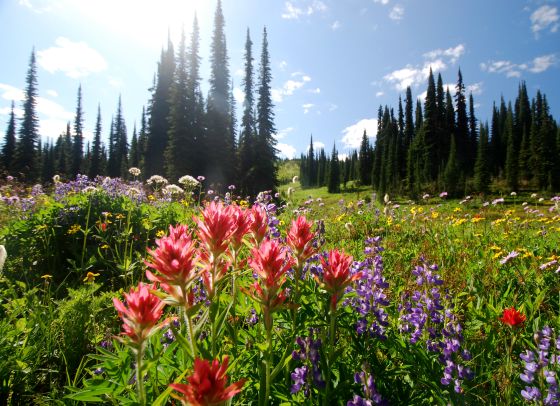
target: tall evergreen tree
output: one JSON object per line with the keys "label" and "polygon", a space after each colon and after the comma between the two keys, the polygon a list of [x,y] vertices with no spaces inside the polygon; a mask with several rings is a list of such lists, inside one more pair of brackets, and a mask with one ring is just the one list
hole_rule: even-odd
{"label": "tall evergreen tree", "polygon": [[510,102],[507,109],[506,118],[503,137],[506,141],[507,150],[506,151],[505,172],[507,185],[514,191],[516,191],[518,187],[518,153],[515,141],[514,132],[514,120],[512,107]]}
{"label": "tall evergreen tree", "polygon": [[40,170],[37,152],[39,141],[39,121],[36,110],[38,93],[37,74],[35,51],[33,50],[31,54],[29,65],[26,78],[26,86],[24,94],[23,109],[23,116],[19,131],[19,139],[16,145],[16,161],[14,166],[15,170],[23,174],[27,181],[35,181],[38,179]]}
{"label": "tall evergreen tree", "polygon": [[138,168],[139,166],[140,159],[140,155],[137,132],[136,128],[136,124],[134,124],[132,136],[130,144],[129,159],[129,166]]}
{"label": "tall evergreen tree", "polygon": [[455,141],[455,137],[453,134],[451,137],[450,151],[446,166],[444,172],[443,176],[444,180],[444,187],[450,196],[454,197],[458,197],[463,191],[462,173],[457,156],[457,146]]}
{"label": "tall evergreen tree", "polygon": [[256,128],[254,108],[254,95],[253,82],[254,78],[253,67],[252,44],[249,29],[247,29],[245,48],[245,74],[243,84],[245,98],[243,102],[243,114],[241,124],[241,130],[239,140],[238,156],[239,164],[239,176],[241,189],[245,194],[253,195],[258,192],[253,185],[255,184],[254,177],[255,153],[254,149],[256,141]]}
{"label": "tall evergreen tree", "polygon": [[328,177],[328,193],[340,193],[340,165],[338,157],[338,153],[336,149],[336,144],[333,144],[333,148],[331,156],[329,172]]}
{"label": "tall evergreen tree", "polygon": [[143,175],[145,176],[144,172],[145,170],[145,160],[147,140],[147,125],[145,109],[143,106],[141,117],[139,134],[138,135],[138,144],[139,162],[139,166],[138,166],[141,170]]}
{"label": "tall evergreen tree", "polygon": [[188,82],[186,36],[183,28],[181,33],[174,78],[171,88],[171,95],[170,113],[168,119],[169,125],[168,140],[165,152],[165,163],[166,175],[171,181],[175,181],[179,178],[184,175],[193,173],[193,163],[194,141],[189,120]]}
{"label": "tall evergreen tree", "polygon": [[98,105],[98,109],[94,134],[93,142],[91,152],[89,169],[88,174],[89,178],[92,179],[101,174],[102,148],[101,138],[102,126],[100,105]]}
{"label": "tall evergreen tree", "polygon": [[276,130],[274,123],[274,106],[272,100],[272,92],[271,87],[272,77],[270,63],[270,57],[268,47],[268,39],[266,27],[263,30],[263,35],[259,68],[258,87],[257,114],[257,131],[256,154],[256,168],[255,175],[257,190],[261,191],[266,190],[275,190],[277,186],[277,154],[276,145],[277,141],[274,137]]}
{"label": "tall evergreen tree", "polygon": [[82,106],[82,89],[81,84],[78,89],[77,102],[76,112],[74,122],[74,135],[72,145],[71,168],[71,173],[73,177],[80,173],[81,173],[82,160],[83,154],[83,122],[84,120]]}
{"label": "tall evergreen tree", "polygon": [[425,181],[433,181],[436,177],[438,166],[438,161],[439,157],[437,156],[438,148],[438,121],[439,115],[436,94],[436,89],[434,79],[431,68],[430,68],[428,80],[428,87],[424,107],[423,144],[423,150],[419,151],[422,155],[422,176]]}
{"label": "tall evergreen tree", "polygon": [[485,194],[489,192],[490,178],[490,171],[491,171],[489,159],[489,153],[488,126],[482,125],[480,127],[480,134],[478,143],[477,154],[474,169],[474,185],[476,190]]}
{"label": "tall evergreen tree", "polygon": [[[372,182],[371,176],[373,168],[373,163],[372,150],[366,130],[364,129],[361,142],[359,153],[359,178],[362,185],[370,185]],[[378,165],[381,165],[380,160]]]}
{"label": "tall evergreen tree", "polygon": [[477,154],[478,133],[477,130],[477,120],[475,114],[473,97],[472,92],[469,95],[469,112],[468,116],[469,124],[468,152],[468,156],[469,162],[468,167],[469,173],[472,173]]}
{"label": "tall evergreen tree", "polygon": [[225,33],[225,22],[222,10],[221,0],[218,1],[214,17],[214,29],[212,37],[210,60],[211,65],[210,86],[207,103],[207,137],[206,146],[207,162],[206,173],[210,183],[226,185],[234,182],[233,176],[235,172],[234,157],[234,141],[232,137],[230,123],[230,76]]}
{"label": "tall evergreen tree", "polygon": [[5,170],[9,173],[13,170],[16,146],[16,129],[14,107],[14,103],[12,100],[11,106],[11,110],[3,146],[2,147],[2,165]]}
{"label": "tall evergreen tree", "polygon": [[455,132],[454,132],[457,150],[462,152],[457,157],[462,173],[467,173],[469,168],[469,163],[470,163],[468,151],[469,151],[469,133],[467,109],[465,94],[465,87],[463,81],[461,70],[459,68],[458,75],[458,79],[456,87],[455,101],[456,113],[456,121]]}
{"label": "tall evergreen tree", "polygon": [[[156,174],[161,175],[165,173],[164,154],[168,141],[168,133],[170,124],[168,120],[171,100],[170,94],[174,76],[175,68],[175,58],[173,45],[169,37],[167,49],[162,51],[160,61],[158,65],[157,79],[152,89],[152,96],[148,110],[149,117],[149,129],[146,144],[145,167],[146,177]],[[111,149],[111,145],[109,145],[109,150]]]}
{"label": "tall evergreen tree", "polygon": [[119,97],[117,112],[112,124],[112,137],[110,149],[110,153],[108,165],[108,175],[114,177],[125,176],[128,170],[128,146],[126,125],[122,108],[122,104],[121,95]]}
{"label": "tall evergreen tree", "polygon": [[313,141],[313,137],[311,134],[310,139],[310,144],[308,149],[308,153],[306,161],[307,163],[307,182],[306,186],[314,187],[318,185],[317,178],[317,164],[316,162]]}

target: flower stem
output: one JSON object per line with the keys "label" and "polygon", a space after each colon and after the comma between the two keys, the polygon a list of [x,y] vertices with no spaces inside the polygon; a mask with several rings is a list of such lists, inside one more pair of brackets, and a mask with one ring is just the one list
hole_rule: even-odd
{"label": "flower stem", "polygon": [[193,359],[197,358],[196,357],[197,349],[195,340],[191,318],[187,311],[185,310],[184,314],[184,318],[187,326],[187,331],[189,342],[191,347],[191,351]]}
{"label": "flower stem", "polygon": [[325,392],[324,405],[328,406],[330,401],[330,393],[332,365],[334,361],[335,347],[336,320],[336,307],[330,306],[330,315],[329,338],[329,342],[327,358],[326,383],[326,388]]}
{"label": "flower stem", "polygon": [[136,356],[136,380],[138,395],[138,401],[139,405],[144,406],[146,403],[144,386],[144,382],[142,374],[142,365],[143,353],[144,343],[140,343]]}
{"label": "flower stem", "polygon": [[273,348],[272,347],[272,341],[271,328],[266,328],[267,344],[267,349],[266,372],[265,371],[266,376],[265,397],[264,404],[265,406],[268,405],[270,395],[271,377],[272,352]]}

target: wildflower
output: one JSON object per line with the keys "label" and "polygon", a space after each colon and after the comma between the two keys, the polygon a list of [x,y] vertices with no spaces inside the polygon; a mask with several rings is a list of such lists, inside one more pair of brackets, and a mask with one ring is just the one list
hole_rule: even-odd
{"label": "wildflower", "polygon": [[79,224],[75,224],[71,226],[67,232],[68,235],[72,235],[75,234],[81,230],[81,226]]}
{"label": "wildflower", "polygon": [[532,193],[531,196],[531,198],[536,198],[537,196],[537,194],[536,193]]}
{"label": "wildflower", "polygon": [[422,199],[426,200],[426,199],[430,198],[430,195],[428,194],[424,194],[422,197]]}
{"label": "wildflower", "polygon": [[174,184],[172,184],[165,186],[165,188],[163,190],[164,193],[172,195],[180,194],[184,193],[184,190],[180,187]]}
{"label": "wildflower", "polygon": [[347,406],[359,406],[376,405],[380,405],[387,404],[378,392],[376,386],[374,382],[373,375],[364,371],[360,371],[354,375],[354,381],[359,384],[362,384],[363,392],[366,398],[363,398],[358,395],[354,395],[353,399],[347,403]]}
{"label": "wildflower", "polygon": [[199,182],[203,182],[205,179],[205,177],[201,175],[199,175],[198,177],[197,175],[197,179]]}
{"label": "wildflower", "polygon": [[7,252],[4,246],[5,245],[0,245],[0,273],[2,272],[7,256]]}
{"label": "wildflower", "polygon": [[54,183],[59,183],[60,181],[60,175],[56,174],[55,174],[52,179]]}
{"label": "wildflower", "polygon": [[293,264],[293,259],[289,257],[288,252],[284,250],[277,240],[264,240],[259,247],[255,247],[251,252],[251,256],[248,261],[249,265],[256,273],[259,277],[259,281],[254,282],[252,286],[254,292],[249,294],[262,305],[265,321],[265,326],[268,330],[272,325],[272,319],[271,314],[281,306],[286,299],[285,291],[281,289],[285,281],[285,274]]}
{"label": "wildflower", "polygon": [[292,183],[297,183],[299,180],[299,175],[298,177],[297,175],[292,178]]}
{"label": "wildflower", "polygon": [[444,191],[445,192],[441,192],[439,196],[441,198],[446,198],[448,196],[448,192]]}
{"label": "wildflower", "polygon": [[229,206],[228,208],[231,216],[234,220],[232,225],[233,231],[231,238],[231,242],[233,250],[237,251],[241,248],[243,241],[244,236],[249,232],[251,224],[250,212],[237,206]]}
{"label": "wildflower", "polygon": [[515,327],[520,325],[526,320],[526,316],[518,311],[513,307],[509,308],[507,308],[503,311],[503,315],[499,319],[500,321],[513,327]]}
{"label": "wildflower", "polygon": [[231,184],[233,185],[229,185],[228,188],[231,192],[232,191],[236,189],[235,185]]}
{"label": "wildflower", "polygon": [[390,202],[390,198],[389,194],[385,194],[384,197],[384,203],[387,204]]}
{"label": "wildflower", "polygon": [[100,275],[99,273],[94,273],[90,271],[91,272],[88,272],[86,276],[83,280],[83,282],[89,283],[93,283],[94,282],[96,277]]}
{"label": "wildflower", "polygon": [[156,325],[162,314],[165,303],[149,290],[154,286],[141,283],[135,288],[131,288],[129,293],[124,294],[126,305],[122,303],[119,299],[113,297],[113,302],[115,307],[119,313],[119,317],[123,320],[123,334],[127,336],[133,345],[140,349],[147,338],[156,331]]}
{"label": "wildflower", "polygon": [[515,251],[512,251],[506,255],[504,258],[500,260],[500,263],[503,265],[507,263],[511,260],[515,258],[519,255],[519,252]]}
{"label": "wildflower", "polygon": [[251,210],[251,224],[250,231],[256,245],[260,244],[266,235],[268,228],[268,217],[266,212],[264,208],[259,205],[254,205]]}
{"label": "wildflower", "polygon": [[215,258],[219,257],[223,253],[225,252],[228,246],[229,240],[235,230],[233,229],[234,221],[230,215],[230,211],[222,203],[210,202],[202,212],[202,219],[194,218],[198,228],[197,234],[202,244],[204,244],[209,253]]}
{"label": "wildflower", "polygon": [[103,222],[105,223],[101,223],[100,225],[101,231],[105,232],[107,229],[107,223]]}
{"label": "wildflower", "polygon": [[286,242],[293,252],[299,265],[303,265],[303,263],[315,253],[315,250],[313,244],[314,233],[311,231],[312,223],[307,221],[304,216],[299,216],[297,219],[292,221],[291,227],[288,233]]}
{"label": "wildflower", "polygon": [[168,184],[168,180],[163,177],[159,175],[153,175],[146,181],[148,185],[156,184],[157,186],[161,185],[165,185]]}
{"label": "wildflower", "polygon": [[135,167],[132,167],[128,170],[131,175],[135,177],[139,176],[141,174],[141,170],[139,168]]}
{"label": "wildflower", "polygon": [[198,180],[193,177],[189,175],[186,175],[181,177],[178,181],[178,182],[186,187],[186,188],[191,189],[198,186],[200,184]]}
{"label": "wildflower", "polygon": [[245,382],[243,379],[226,387],[228,376],[226,375],[228,364],[228,357],[225,356],[221,366],[217,358],[211,362],[198,358],[194,359],[194,369],[193,374],[187,377],[188,384],[169,384],[170,387],[181,394],[172,393],[172,397],[181,401],[183,405],[199,406],[216,405],[222,404],[233,397],[240,392]]}
{"label": "wildflower", "polygon": [[153,250],[149,249],[148,252],[152,258],[152,262],[144,262],[149,267],[158,271],[159,275],[155,275],[148,271],[146,273],[147,278],[153,282],[158,282],[162,284],[162,288],[170,295],[168,302],[172,304],[184,305],[189,303],[189,296],[188,289],[190,284],[198,274],[195,269],[196,253],[196,249],[195,244],[188,233],[186,226],[181,225],[176,227],[170,226],[169,236],[156,240],[157,249]]}
{"label": "wildflower", "polygon": [[496,205],[502,203],[504,203],[504,199],[502,198],[497,198],[492,201],[492,205]]}
{"label": "wildflower", "polygon": [[514,191],[509,194],[514,197],[517,196],[517,193]]}
{"label": "wildflower", "polygon": [[331,309],[335,310],[338,303],[344,293],[344,290],[353,282],[362,276],[362,272],[359,272],[352,275],[350,272],[350,268],[353,260],[352,256],[346,254],[336,249],[329,251],[327,259],[321,258],[321,262],[323,267],[323,279],[322,283],[324,287],[331,295]]}
{"label": "wildflower", "polygon": [[[314,339],[315,331],[311,328],[309,337],[296,337],[296,343],[300,349],[292,351],[292,359],[295,361],[303,361],[303,365],[292,372],[291,377],[294,382],[290,390],[291,393],[296,393],[303,389],[306,397],[310,395],[310,384],[312,384],[317,388],[321,389],[325,387],[325,383],[320,370],[320,351],[322,343],[320,338]],[[308,373],[311,369],[311,374]]]}
{"label": "wildflower", "polygon": [[288,198],[292,198],[290,197],[295,193],[295,189],[293,187],[289,187],[287,190],[286,195],[287,193]]}

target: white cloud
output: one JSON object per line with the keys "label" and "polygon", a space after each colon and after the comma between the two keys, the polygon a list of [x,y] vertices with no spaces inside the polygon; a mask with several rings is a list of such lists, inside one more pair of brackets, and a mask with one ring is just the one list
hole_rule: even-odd
{"label": "white cloud", "polygon": [[554,54],[548,54],[550,55],[546,55],[534,58],[532,62],[533,62],[533,66],[528,69],[533,73],[539,73],[545,71],[550,67],[556,63],[556,58]]}
{"label": "white cloud", "polygon": [[341,26],[341,23],[337,20],[333,22],[331,26],[331,29],[334,31],[338,30]]}
{"label": "white cloud", "polygon": [[374,0],[374,3],[378,3],[383,5],[387,5],[389,2],[389,0]]}
{"label": "white cloud", "polygon": [[24,100],[25,96],[23,90],[7,84],[0,83],[0,91],[2,95],[1,97],[4,99],[9,100],[20,101]]}
{"label": "white cloud", "polygon": [[557,32],[559,25],[559,21],[558,8],[547,5],[543,5],[532,13],[530,17],[532,30],[537,36],[540,31],[545,30],[550,27],[550,32]]}
{"label": "white cloud", "polygon": [[376,92],[375,96],[378,97],[380,97],[384,95],[384,92],[383,91],[380,91]]}
{"label": "white cloud", "polygon": [[52,97],[58,97],[58,92],[52,89],[50,89],[46,91],[47,95],[48,95]]}
{"label": "white cloud", "polygon": [[111,77],[109,80],[109,85],[113,87],[118,89],[123,87],[124,84],[122,80],[117,78]]}
{"label": "white cloud", "polygon": [[63,37],[58,37],[54,43],[57,45],[41,51],[38,51],[38,64],[50,73],[54,73],[60,71],[72,78],[80,78],[85,77],[93,73],[100,72],[107,69],[107,64],[104,58],[95,50],[91,48],[84,42],[75,42]]}
{"label": "white cloud", "polygon": [[[483,93],[483,82],[478,82],[466,86],[466,94],[471,93],[474,95],[479,95]],[[445,85],[444,88],[445,90]]]}
{"label": "white cloud", "polygon": [[423,57],[427,60],[422,64],[415,65],[409,64],[405,67],[394,71],[384,76],[384,80],[394,85],[396,90],[401,91],[405,90],[408,86],[412,87],[417,86],[425,82],[429,75],[430,67],[434,74],[439,71],[443,71],[447,69],[450,64],[455,64],[465,51],[465,46],[462,44],[445,49],[437,49],[424,53]]}
{"label": "white cloud", "polygon": [[285,60],[282,60],[278,65],[280,70],[285,71],[286,68],[288,64]]}
{"label": "white cloud", "polygon": [[522,72],[540,73],[545,71],[558,62],[555,54],[549,54],[536,57],[530,62],[518,64],[508,60],[493,61],[489,61],[485,63],[481,63],[480,66],[481,70],[491,73],[505,74],[508,77],[513,77],[517,78],[522,76]]}
{"label": "white cloud", "polygon": [[53,7],[60,8],[61,5],[57,2],[53,2],[52,0],[19,0],[19,5],[23,6],[38,14],[53,11]]}
{"label": "white cloud", "polygon": [[339,153],[338,156],[339,161],[343,161],[349,158],[349,155],[345,153]]}
{"label": "white cloud", "polygon": [[395,5],[392,9],[389,14],[389,17],[393,20],[397,21],[403,19],[404,15],[404,7],[401,5]]}
{"label": "white cloud", "polygon": [[275,134],[275,138],[279,140],[284,138],[292,132],[294,131],[294,128],[292,127],[288,127],[286,128],[281,130],[276,133],[278,134]]}
{"label": "white cloud", "polygon": [[363,119],[352,125],[347,127],[342,130],[343,135],[342,142],[346,148],[357,148],[360,146],[364,131],[365,130],[369,139],[375,137],[377,130],[377,119],[372,118],[370,119]]}
{"label": "white cloud", "polygon": [[451,47],[447,49],[439,49],[433,50],[424,54],[424,58],[431,60],[437,59],[439,57],[448,57],[451,63],[455,63],[465,52],[465,48],[464,44],[460,44],[455,47]]}
{"label": "white cloud", "polygon": [[[313,141],[313,143],[314,151],[316,152],[322,149],[325,149],[325,145],[323,142],[319,141]],[[307,152],[309,152],[309,144],[306,149]]]}
{"label": "white cloud", "polygon": [[318,0],[313,0],[312,2],[308,2],[307,6],[299,7],[295,5],[290,1],[285,1],[285,12],[281,16],[282,18],[287,19],[298,19],[303,16],[311,16],[311,15],[319,12],[323,12],[327,10],[327,6],[322,1]]}
{"label": "white cloud", "polygon": [[240,87],[235,87],[233,90],[233,95],[238,104],[243,104],[243,103],[245,99],[245,94],[242,89],[238,88]]}
{"label": "white cloud", "polygon": [[307,114],[314,106],[314,104],[310,103],[305,103],[307,104],[303,104],[302,107],[304,110],[304,114]]}
{"label": "white cloud", "polygon": [[293,95],[295,91],[303,87],[307,83],[311,81],[311,77],[300,72],[295,72],[290,75],[295,79],[288,80],[283,84],[282,88],[272,89],[272,98],[274,102],[278,103],[283,101],[284,97]]}
{"label": "white cloud", "polygon": [[[0,116],[7,116],[11,114],[11,105],[10,107],[6,107],[0,108]],[[14,107],[14,113],[15,117],[19,119],[23,117],[23,109],[16,107]]]}
{"label": "white cloud", "polygon": [[279,152],[279,157],[282,158],[292,159],[295,158],[296,154],[296,148],[291,145],[283,143],[279,143],[275,146]]}
{"label": "white cloud", "polygon": [[315,94],[319,94],[321,93],[321,89],[317,87],[318,88],[312,89],[310,89],[309,92]]}
{"label": "white cloud", "polygon": [[338,109],[338,105],[337,105],[333,103],[331,103],[328,108],[328,109],[330,112],[334,111]]}
{"label": "white cloud", "polygon": [[235,70],[234,75],[237,77],[243,77],[244,75],[244,70],[243,68],[239,68]]}

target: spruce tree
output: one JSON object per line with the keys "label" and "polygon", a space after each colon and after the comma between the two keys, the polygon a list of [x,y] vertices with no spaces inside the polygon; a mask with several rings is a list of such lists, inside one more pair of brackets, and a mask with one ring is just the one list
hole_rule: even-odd
{"label": "spruce tree", "polygon": [[39,141],[39,121],[36,110],[38,93],[37,74],[35,51],[33,50],[31,54],[29,65],[26,78],[26,86],[24,94],[23,107],[23,116],[19,131],[19,139],[16,145],[16,154],[14,169],[24,175],[26,180],[30,182],[38,180],[40,168],[39,163],[39,158],[37,153]]}
{"label": "spruce tree", "polygon": [[340,166],[338,157],[338,153],[336,149],[336,144],[333,144],[333,148],[331,156],[330,164],[330,168],[328,178],[328,193],[340,193]]}
{"label": "spruce tree", "polygon": [[361,143],[359,153],[359,179],[362,185],[370,185],[372,181],[371,176],[373,168],[372,148],[370,145],[368,136],[365,128],[364,130]]}
{"label": "spruce tree", "polygon": [[[163,175],[165,167],[164,160],[164,152],[167,146],[168,140],[170,104],[171,99],[170,93],[175,71],[175,58],[173,45],[170,39],[168,39],[168,45],[166,50],[162,50],[155,84],[152,90],[153,93],[148,110],[149,118],[149,128],[146,143],[145,168],[146,177],[156,174]],[[111,155],[109,158],[109,164],[111,164]]]}
{"label": "spruce tree", "polygon": [[457,151],[460,151],[457,158],[462,173],[468,173],[470,164],[469,153],[469,129],[465,91],[461,70],[459,68],[458,75],[458,79],[456,87],[455,101],[456,113],[456,124],[454,133],[455,137]]}
{"label": "spruce tree", "polygon": [[174,182],[182,176],[193,173],[193,164],[194,138],[192,134],[189,121],[188,84],[186,36],[183,28],[181,35],[177,57],[174,79],[170,90],[171,96],[170,113],[168,119],[169,126],[167,147],[164,154],[165,158],[165,163],[166,175],[170,181]]}
{"label": "spruce tree", "polygon": [[142,109],[140,129],[138,136],[138,150],[140,158],[139,161],[139,167],[142,172],[141,176],[145,177],[145,160],[147,140],[148,135],[147,134],[147,126],[146,115],[144,105]]}
{"label": "spruce tree", "polygon": [[489,192],[490,178],[490,172],[489,153],[488,126],[480,125],[480,134],[478,143],[477,154],[474,169],[474,186],[477,191],[485,194]]}
{"label": "spruce tree", "polygon": [[461,170],[457,156],[457,146],[455,140],[455,136],[452,134],[450,148],[450,152],[444,172],[444,186],[450,197],[458,197],[462,193]]}
{"label": "spruce tree", "polygon": [[516,191],[518,187],[518,152],[515,143],[513,123],[514,122],[512,105],[509,103],[507,111],[503,137],[506,142],[507,148],[506,152],[505,169],[506,180],[507,184],[512,191]]}
{"label": "spruce tree", "polygon": [[234,141],[232,137],[230,123],[230,77],[225,34],[225,22],[222,10],[221,0],[218,1],[214,17],[214,29],[211,42],[210,63],[210,88],[207,103],[207,129],[206,152],[207,160],[206,171],[208,183],[217,185],[221,184],[226,186],[234,181],[233,177],[235,173],[234,156]]}
{"label": "spruce tree", "polygon": [[140,157],[138,143],[138,139],[136,127],[136,124],[134,124],[132,136],[130,145],[129,158],[129,166],[134,167],[138,168],[139,167]]}
{"label": "spruce tree", "polygon": [[272,102],[272,92],[271,87],[272,77],[270,63],[270,57],[268,47],[268,39],[266,27],[263,30],[263,35],[259,68],[258,87],[257,114],[256,170],[255,175],[257,190],[261,191],[266,190],[275,190],[277,186],[277,153],[276,146],[277,142],[274,137],[276,130],[274,123],[274,106]]}
{"label": "spruce tree", "polygon": [[243,193],[253,195],[259,191],[254,189],[255,154],[254,150],[256,141],[255,128],[256,130],[254,107],[254,95],[253,82],[254,78],[253,69],[252,43],[249,30],[247,29],[245,48],[245,74],[243,84],[245,98],[243,104],[243,114],[241,124],[241,132],[240,132],[238,153],[240,186]]}
{"label": "spruce tree", "polygon": [[317,178],[317,164],[315,159],[315,155],[313,143],[313,137],[311,134],[310,139],[310,144],[308,149],[307,162],[307,177],[306,175],[307,183],[305,186],[314,187],[318,185]]}
{"label": "spruce tree", "polygon": [[423,140],[423,150],[419,151],[422,155],[422,176],[425,181],[431,182],[436,178],[438,166],[438,158],[437,154],[438,150],[438,117],[439,117],[434,78],[430,67],[428,82],[428,87],[424,107]]}
{"label": "spruce tree", "polygon": [[89,169],[88,176],[90,179],[94,179],[96,176],[101,174],[101,163],[102,159],[101,155],[102,151],[101,137],[102,125],[101,116],[100,105],[98,105],[98,109],[94,134],[93,142],[91,152]]}
{"label": "spruce tree", "polygon": [[80,173],[81,173],[82,159],[83,155],[83,122],[84,120],[82,106],[82,89],[81,84],[78,89],[77,102],[76,112],[74,122],[74,135],[72,145],[71,167],[70,169],[72,177],[74,177]]}
{"label": "spruce tree", "polygon": [[11,106],[11,110],[3,146],[2,147],[2,165],[4,169],[10,174],[13,168],[16,146],[16,129],[14,107],[14,103],[12,100]]}

